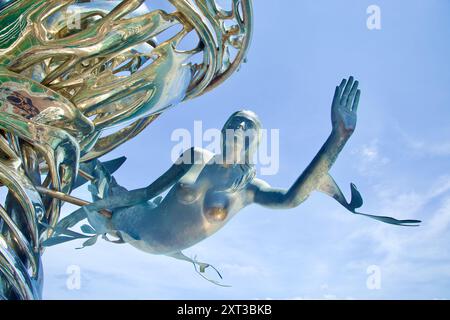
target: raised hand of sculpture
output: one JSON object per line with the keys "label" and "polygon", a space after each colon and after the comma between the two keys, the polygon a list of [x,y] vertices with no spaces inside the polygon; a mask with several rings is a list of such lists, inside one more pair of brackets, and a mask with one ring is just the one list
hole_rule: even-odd
{"label": "raised hand of sculpture", "polygon": [[[351,76],[348,81],[344,79],[336,89],[332,105],[332,133],[309,165],[288,190],[271,188],[268,183],[255,177],[255,169],[250,160],[259,143],[261,124],[256,114],[250,111],[240,111],[233,114],[227,121],[222,130],[222,154],[212,154],[206,150],[195,148],[187,150],[171,168],[148,187],[129,191],[117,184],[115,180],[100,163],[96,163],[97,173],[91,168],[90,172],[97,177],[90,189],[94,197],[94,202],[79,209],[64,219],[57,225],[56,233],[72,235],[68,229],[86,217],[98,236],[109,234],[119,237],[122,241],[148,253],[166,255],[195,263],[197,262],[185,256],[181,251],[203,240],[219,230],[236,214],[245,207],[253,203],[276,209],[287,209],[296,207],[308,198],[313,191],[321,191],[335,199],[350,212],[391,224],[407,226],[417,225],[421,221],[415,220],[399,220],[392,218],[359,213],[355,210],[362,206],[362,199],[355,185],[351,185],[351,201],[347,202],[340,189],[329,174],[330,169],[348,140],[355,130],[360,93],[357,82]],[[77,238],[64,236],[48,239],[47,246]],[[111,219],[98,212],[104,208],[112,212]],[[159,196],[170,188],[166,197]],[[208,264],[199,264],[202,270]]]}

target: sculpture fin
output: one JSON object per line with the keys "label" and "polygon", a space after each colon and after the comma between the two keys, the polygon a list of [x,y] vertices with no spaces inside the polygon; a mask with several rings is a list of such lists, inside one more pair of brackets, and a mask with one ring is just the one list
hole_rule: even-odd
{"label": "sculpture fin", "polygon": [[125,162],[128,159],[124,156],[118,158],[104,162],[102,162],[102,164],[109,173],[112,174],[118,170]]}
{"label": "sculpture fin", "polygon": [[355,214],[360,215],[383,222],[389,224],[404,226],[416,226],[422,221],[409,219],[407,220],[398,220],[394,218],[385,216],[379,216],[361,213],[355,210],[359,208],[363,205],[363,200],[361,195],[356,186],[352,182],[350,186],[351,188],[351,199],[350,203],[348,203],[340,188],[338,186],[332,177],[328,174],[323,177],[321,183],[319,184],[318,191],[322,192],[328,195],[333,198],[337,201],[349,211]]}
{"label": "sculpture fin", "polygon": [[322,192],[328,195],[333,198],[337,201],[342,205],[348,209],[348,205],[344,195],[332,177],[328,174],[322,178],[318,188],[318,191]]}
{"label": "sculpture fin", "polygon": [[87,218],[86,212],[81,208],[73,212],[59,221],[55,228],[55,234],[61,234],[66,230],[74,226],[81,221]]}
{"label": "sculpture fin", "polygon": [[[127,159],[125,156],[123,156],[112,160],[101,162],[101,165],[106,169],[109,174],[113,174],[115,172],[124,164]],[[91,162],[80,164],[80,169],[92,175],[93,173],[93,167],[96,167],[94,166],[92,161],[99,161],[97,160],[92,160]],[[89,181],[79,175],[78,176],[73,186],[73,190],[83,185]]]}

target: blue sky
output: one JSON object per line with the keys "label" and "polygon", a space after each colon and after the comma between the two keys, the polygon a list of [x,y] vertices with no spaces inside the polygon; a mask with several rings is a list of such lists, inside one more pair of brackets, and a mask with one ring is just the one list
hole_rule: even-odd
{"label": "blue sky", "polygon": [[[382,1],[348,0],[336,1],[326,0],[278,1],[258,0],[254,2],[255,24],[254,37],[247,64],[227,82],[213,92],[169,110],[138,137],[108,155],[105,159],[126,155],[129,159],[116,175],[119,182],[129,188],[137,188],[149,184],[170,166],[171,134],[177,128],[193,129],[194,120],[202,120],[204,128],[220,128],[231,113],[242,108],[251,109],[259,115],[266,129],[280,129],[280,167],[278,175],[264,177],[272,186],[289,187],[316,154],[330,132],[330,105],[335,87],[343,77],[353,75],[360,81],[362,93],[357,129],[330,172],[348,196],[350,181],[357,185],[365,200],[362,212],[406,218],[417,218],[425,221],[419,228],[400,228],[350,214],[331,199],[317,192],[299,207],[288,211],[269,210],[255,205],[245,209],[217,234],[185,252],[220,269],[229,288],[217,287],[201,279],[189,264],[166,257],[145,254],[129,246],[100,243],[91,248],[75,250],[78,244],[70,243],[50,248],[44,253],[45,279],[44,299],[325,299],[329,298],[350,299],[435,299],[450,298],[450,160],[450,129],[448,125],[450,100],[450,68],[447,60],[450,55],[450,2],[443,0],[412,0]],[[381,8],[382,30],[368,30],[366,8],[373,3]],[[81,271],[81,289],[68,291],[66,269],[71,265],[78,265]],[[369,291],[367,267],[377,265],[381,273],[381,289]],[[88,199],[87,190],[77,190],[77,195]],[[67,206],[64,212],[70,212],[75,207]]]}

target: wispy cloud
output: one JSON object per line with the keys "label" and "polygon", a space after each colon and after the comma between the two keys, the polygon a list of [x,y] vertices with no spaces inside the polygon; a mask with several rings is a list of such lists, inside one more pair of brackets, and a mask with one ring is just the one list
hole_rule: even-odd
{"label": "wispy cloud", "polygon": [[[450,282],[450,254],[448,250],[450,239],[450,179],[447,175],[439,179],[430,189],[422,192],[412,192],[396,194],[392,192],[383,192],[378,194],[384,205],[383,211],[392,211],[405,212],[409,215],[420,215],[424,221],[420,227],[399,229],[386,225],[380,225],[355,231],[346,240],[349,245],[369,240],[377,255],[381,257],[378,262],[383,271],[383,276],[399,287],[403,284],[415,284],[427,281],[433,281]],[[354,261],[353,268],[361,269],[361,265]]]}
{"label": "wispy cloud", "polygon": [[373,139],[370,143],[364,144],[352,151],[352,154],[358,157],[358,165],[357,169],[361,175],[374,175],[377,171],[376,169],[389,163],[390,159],[386,156],[381,153],[378,139]]}
{"label": "wispy cloud", "polygon": [[426,139],[413,134],[405,130],[398,125],[397,125],[395,129],[398,134],[403,141],[405,146],[417,153],[429,156],[444,157],[450,156],[450,137],[446,137],[444,133],[441,133],[437,139]]}

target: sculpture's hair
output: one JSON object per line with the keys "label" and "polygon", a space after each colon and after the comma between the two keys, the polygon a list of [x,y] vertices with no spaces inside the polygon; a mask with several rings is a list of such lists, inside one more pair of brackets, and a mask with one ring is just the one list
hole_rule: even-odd
{"label": "sculpture's hair", "polygon": [[240,167],[243,173],[240,179],[238,179],[234,182],[232,187],[230,188],[235,191],[241,190],[247,186],[248,184],[252,182],[256,175],[256,169],[254,165],[252,164],[241,164]]}

